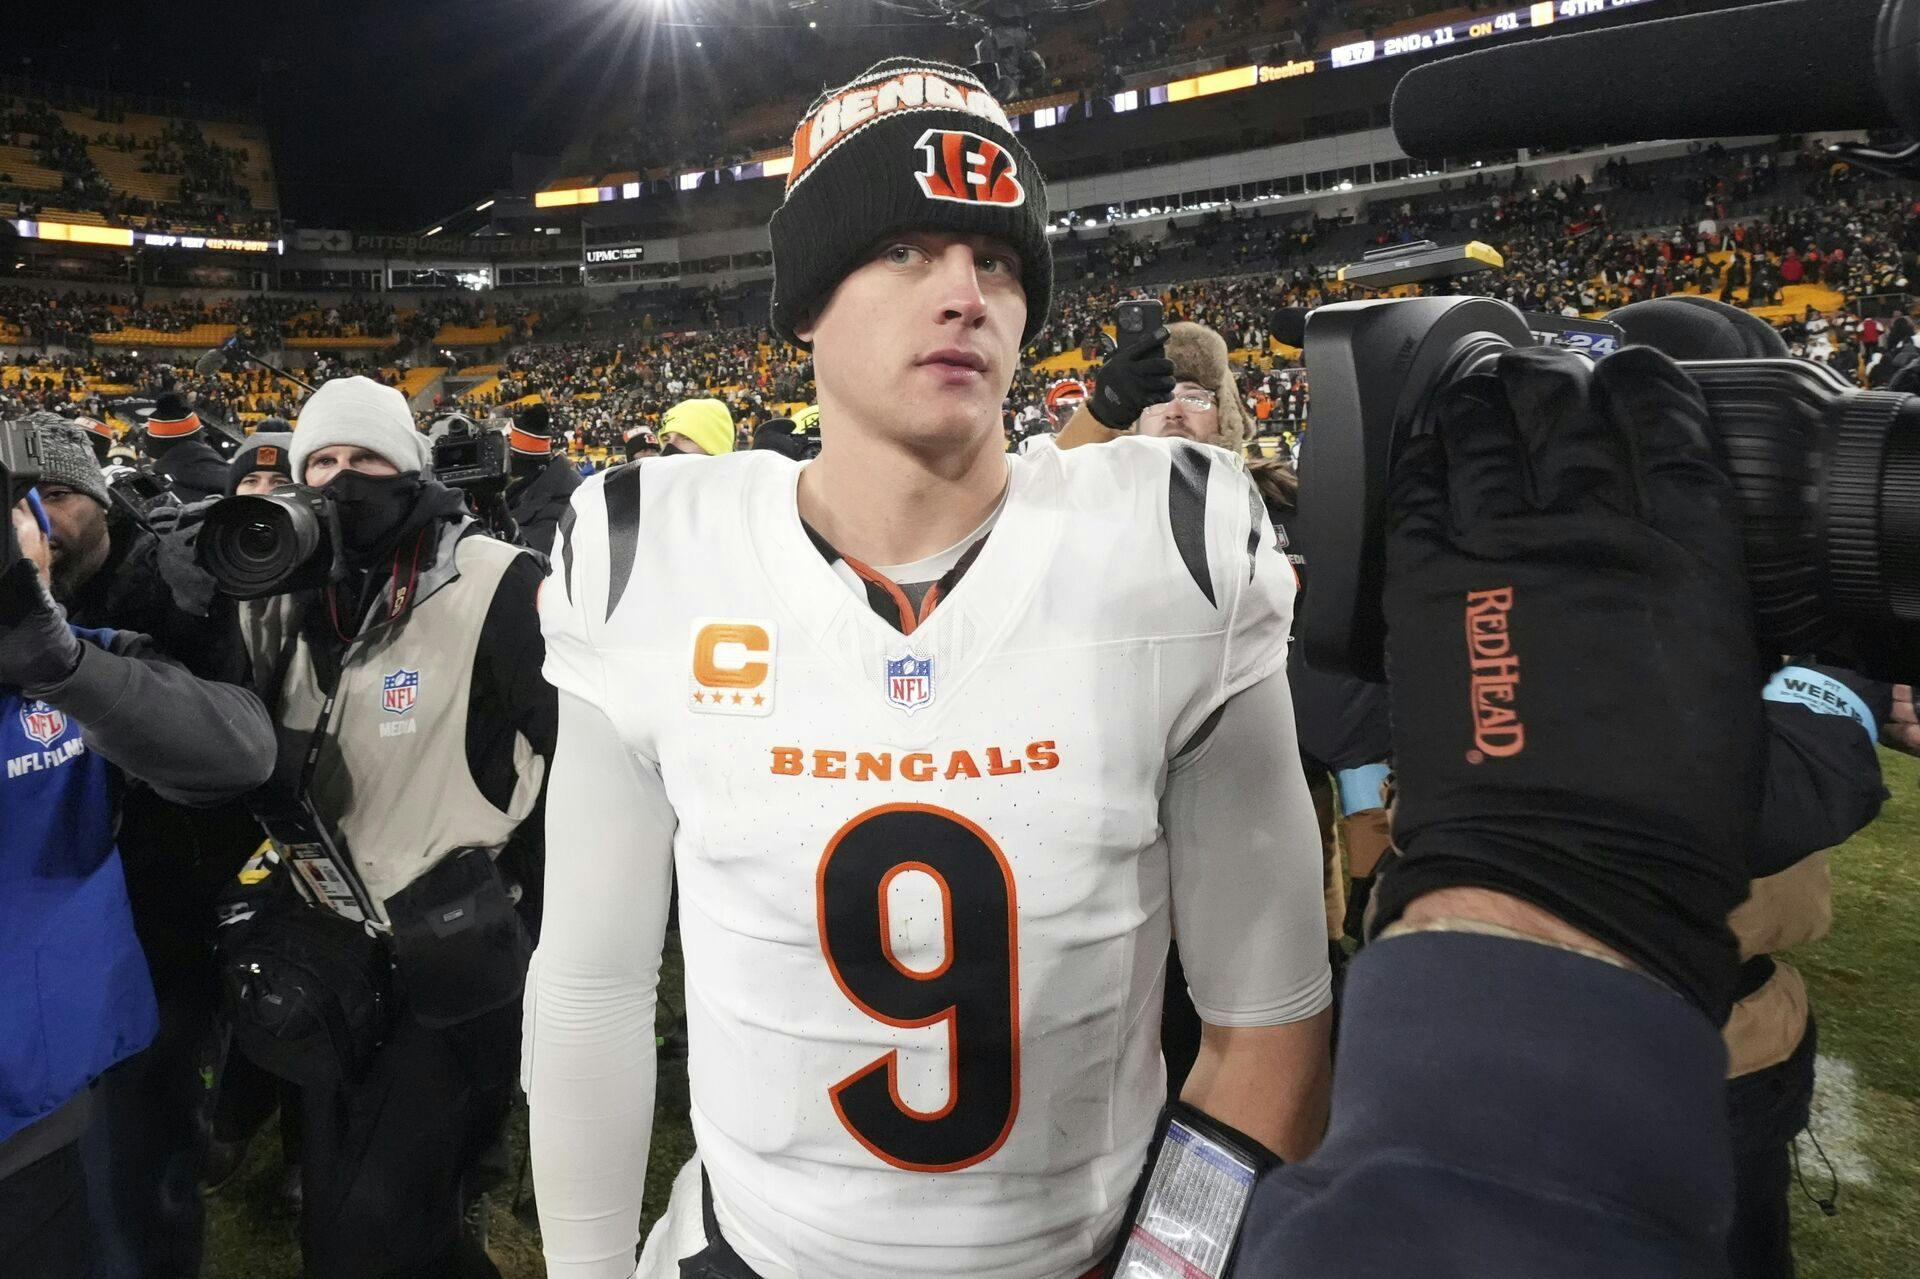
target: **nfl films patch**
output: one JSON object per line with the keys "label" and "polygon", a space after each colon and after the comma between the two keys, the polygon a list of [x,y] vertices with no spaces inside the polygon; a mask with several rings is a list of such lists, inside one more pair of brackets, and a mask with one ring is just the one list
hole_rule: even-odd
{"label": "nfl films patch", "polygon": [[890,704],[903,710],[910,716],[931,703],[934,695],[934,662],[932,658],[919,658],[910,654],[897,659],[888,659],[885,663],[885,690]]}
{"label": "nfl films patch", "polygon": [[67,732],[67,719],[63,712],[53,709],[46,702],[37,700],[29,703],[20,710],[19,714],[25,736],[34,743],[43,747],[49,746]]}
{"label": "nfl films patch", "polygon": [[763,717],[772,714],[774,706],[777,627],[772,620],[699,618],[693,621],[687,707],[702,714]]}

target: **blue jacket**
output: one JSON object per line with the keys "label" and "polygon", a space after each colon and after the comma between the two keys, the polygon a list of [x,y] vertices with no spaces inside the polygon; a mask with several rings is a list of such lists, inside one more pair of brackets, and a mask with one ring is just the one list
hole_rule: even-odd
{"label": "blue jacket", "polygon": [[[80,725],[69,716],[10,687],[0,687],[0,974],[0,1133],[1,1142],[76,1096],[109,1067],[146,1047],[156,1034],[157,1013],[146,961],[136,938],[120,859],[114,843],[115,814],[122,782],[118,769],[83,743]],[[109,649],[113,632],[75,630],[83,639]]]}

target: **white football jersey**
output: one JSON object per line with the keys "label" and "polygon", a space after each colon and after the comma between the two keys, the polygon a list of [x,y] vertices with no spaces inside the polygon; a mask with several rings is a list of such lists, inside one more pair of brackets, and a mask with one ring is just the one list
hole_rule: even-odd
{"label": "white football jersey", "polygon": [[1157,811],[1171,760],[1228,698],[1283,666],[1295,583],[1247,476],[1225,453],[1180,441],[1125,439],[1101,447],[1010,456],[1010,495],[977,560],[910,636],[885,623],[832,569],[797,516],[797,465],[772,453],[651,461],[594,478],[577,497],[543,596],[550,680],[604,709],[629,750],[658,764],[673,809],[695,1134],[728,1242],[762,1274],[894,1279],[903,1274],[1073,1279],[1111,1243],[1141,1168],[1165,1090],[1157,1033],[1170,928],[1170,862]]}

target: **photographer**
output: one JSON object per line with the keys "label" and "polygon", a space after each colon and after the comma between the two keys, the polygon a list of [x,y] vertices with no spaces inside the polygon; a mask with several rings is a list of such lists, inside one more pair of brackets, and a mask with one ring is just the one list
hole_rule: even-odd
{"label": "photographer", "polygon": [[[476,902],[504,903],[517,888],[533,895],[539,886],[537,807],[555,732],[555,692],[539,677],[544,650],[535,609],[540,558],[481,534],[457,494],[423,474],[429,454],[400,393],[361,376],[326,382],[302,408],[290,455],[293,475],[324,493],[337,517],[344,564],[328,586],[247,603],[241,618],[256,674],[280,725],[279,783],[305,796],[356,872],[398,956],[385,1039],[333,1088],[302,1088],[303,1258],[310,1279],[496,1275],[462,1216],[480,1193],[476,1168],[507,1114],[517,1056],[526,941],[511,918],[440,941],[426,918],[462,918],[453,903],[435,897],[460,880],[473,918],[486,916]],[[493,857],[519,881],[505,885],[490,867]]]}
{"label": "photographer", "polygon": [[[1349,1274],[1399,1273],[1413,1254],[1433,1273],[1647,1275],[1725,1273],[1736,1180],[1719,1025],[1751,983],[1726,922],[1759,864],[1754,850],[1818,847],[1869,818],[1878,801],[1851,767],[1810,766],[1803,755],[1815,741],[1870,755],[1850,681],[1836,676],[1820,697],[1777,678],[1766,699],[1730,479],[1717,457],[1701,392],[1661,354],[1635,347],[1591,365],[1562,350],[1509,350],[1489,372],[1455,381],[1433,404],[1434,433],[1412,439],[1392,476],[1384,597],[1402,852],[1381,873],[1370,947],[1351,966],[1332,1132],[1315,1159],[1269,1177],[1251,1215],[1240,1273],[1268,1274],[1338,1246]],[[1525,677],[1504,735],[1488,751],[1459,749],[1483,730],[1484,639]],[[1359,1190],[1403,1205],[1393,1232],[1355,1232]]]}
{"label": "photographer", "polygon": [[[1794,1272],[1790,1238],[1791,1145],[1809,1123],[1818,1033],[1803,980],[1796,968],[1771,954],[1824,939],[1832,920],[1831,875],[1826,850],[1840,844],[1876,818],[1885,796],[1874,740],[1877,725],[1888,722],[1893,702],[1888,685],[1809,658],[1777,670],[1765,688],[1766,786],[1758,831],[1748,859],[1749,895],[1728,920],[1740,948],[1741,967],[1735,1002],[1722,1032],[1728,1051],[1728,1110],[1735,1160],[1735,1210],[1728,1255],[1739,1279],[1789,1279]],[[1680,296],[1633,304],[1608,315],[1630,340],[1686,361],[1784,357],[1786,344],[1764,320],[1710,299]]]}
{"label": "photographer", "polygon": [[521,543],[545,555],[551,551],[557,526],[575,491],[583,481],[564,449],[556,453],[551,433],[551,418],[548,406],[541,402],[530,406],[516,417],[509,435],[512,475],[506,494],[513,518],[519,527]]}
{"label": "photographer", "polygon": [[88,1126],[89,1082],[143,1049],[157,1032],[154,997],[115,848],[115,816],[130,781],[143,782],[176,803],[205,805],[245,792],[264,781],[272,749],[271,724],[256,697],[238,688],[202,681],[155,653],[141,634],[74,627],[47,593],[48,546],[31,504],[22,501],[7,513],[23,556],[0,577],[0,749],[9,763],[0,792],[0,956],[9,977],[0,1033],[0,1273],[58,1279],[95,1274],[95,1245],[79,1143]]}
{"label": "photographer", "polygon": [[[128,796],[118,838],[137,936],[149,965],[159,1010],[159,1032],[149,1049],[109,1072],[95,1093],[101,1122],[84,1146],[101,1274],[117,1279],[190,1271],[198,1265],[204,1221],[196,1188],[200,1168],[201,1057],[216,998],[211,961],[214,897],[259,839],[253,820],[238,806],[192,811],[150,790]],[[155,651],[203,678],[242,684],[247,668],[230,602],[218,601],[196,613],[171,591],[162,573],[163,543],[126,505],[114,500],[84,433],[69,424],[40,428],[42,472],[38,491],[48,519],[53,594],[76,626],[147,635]]]}
{"label": "photographer", "polygon": [[238,450],[229,464],[229,476],[225,491],[226,496],[264,494],[293,483],[291,465],[292,434],[290,424],[269,418],[262,428],[277,423],[287,431],[257,429]]}
{"label": "photographer", "polygon": [[179,392],[170,391],[160,394],[147,420],[142,449],[157,471],[169,479],[179,500],[189,504],[223,493],[227,476],[227,464],[206,440],[201,420]]}

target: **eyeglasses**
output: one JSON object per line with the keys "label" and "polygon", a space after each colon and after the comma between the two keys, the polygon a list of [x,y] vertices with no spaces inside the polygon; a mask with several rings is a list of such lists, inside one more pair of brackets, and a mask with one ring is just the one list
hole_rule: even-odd
{"label": "eyeglasses", "polygon": [[1175,404],[1196,411],[1208,411],[1218,408],[1217,398],[1209,392],[1190,390],[1177,395],[1167,402],[1150,406],[1143,411],[1143,415],[1164,413]]}

